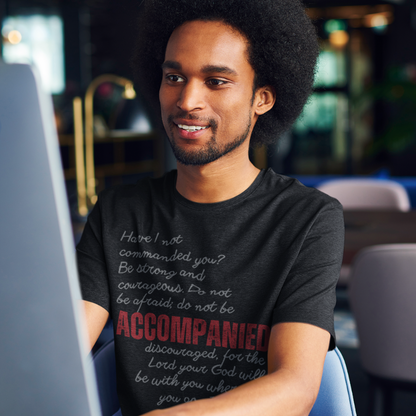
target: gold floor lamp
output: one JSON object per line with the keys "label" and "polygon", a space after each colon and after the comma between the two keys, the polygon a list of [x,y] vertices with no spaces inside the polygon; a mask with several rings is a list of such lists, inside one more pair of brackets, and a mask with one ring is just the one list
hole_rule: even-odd
{"label": "gold floor lamp", "polygon": [[133,82],[125,78],[110,74],[104,74],[94,79],[88,87],[85,96],[85,143],[84,140],[84,131],[82,109],[82,99],[76,96],[73,101],[74,121],[75,157],[78,205],[78,211],[81,216],[87,215],[89,210],[97,201],[95,172],[94,161],[94,134],[93,111],[93,100],[94,94],[98,86],[104,83],[110,82],[122,86],[124,89],[122,97],[126,99],[133,99],[137,96],[133,86]]}

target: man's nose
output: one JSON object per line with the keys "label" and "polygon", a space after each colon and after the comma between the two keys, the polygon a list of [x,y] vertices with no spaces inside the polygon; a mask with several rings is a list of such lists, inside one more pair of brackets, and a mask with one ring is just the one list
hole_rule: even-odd
{"label": "man's nose", "polygon": [[190,112],[196,110],[200,110],[205,107],[204,86],[200,82],[196,81],[188,81],[184,87],[182,88],[180,96],[177,102],[177,106],[183,111]]}

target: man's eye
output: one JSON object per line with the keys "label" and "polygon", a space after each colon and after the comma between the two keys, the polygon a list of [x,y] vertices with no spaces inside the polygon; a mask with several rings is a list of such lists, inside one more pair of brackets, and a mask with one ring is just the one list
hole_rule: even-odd
{"label": "man's eye", "polygon": [[218,79],[211,79],[207,81],[208,84],[212,86],[217,86],[224,85],[228,82]]}
{"label": "man's eye", "polygon": [[173,82],[176,83],[184,82],[184,78],[181,77],[177,75],[167,75],[166,77],[168,80]]}

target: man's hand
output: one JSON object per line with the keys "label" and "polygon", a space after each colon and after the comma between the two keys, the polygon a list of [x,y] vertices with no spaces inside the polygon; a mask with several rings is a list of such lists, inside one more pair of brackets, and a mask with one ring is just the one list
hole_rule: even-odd
{"label": "man's hand", "polygon": [[205,399],[186,403],[163,410],[156,410],[142,416],[256,416],[274,416],[278,415],[291,416],[307,416],[312,408],[318,394],[321,380],[324,363],[329,344],[330,336],[328,332],[318,327],[309,324],[299,323],[282,323],[274,326],[271,332],[268,355],[268,375],[244,384],[232,390],[209,399]]}

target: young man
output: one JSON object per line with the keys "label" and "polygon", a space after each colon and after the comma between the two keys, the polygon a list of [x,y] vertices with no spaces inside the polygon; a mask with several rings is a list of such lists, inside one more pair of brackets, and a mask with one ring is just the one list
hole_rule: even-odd
{"label": "young man", "polygon": [[276,174],[272,170],[260,171],[250,163],[248,152],[250,144],[271,142],[297,118],[311,90],[317,50],[315,31],[296,0],[217,0],[184,0],[173,2],[146,0],[141,22],[140,81],[153,94],[158,87],[162,122],[178,162],[177,170],[155,179],[103,192],[90,216],[78,249],[79,268],[90,338],[93,346],[110,314],[114,321],[119,397],[123,416],[145,415],[308,415],[318,392],[326,351],[334,346],[333,312],[336,285],[343,253],[343,230],[342,209],[338,202],[289,178]]}

